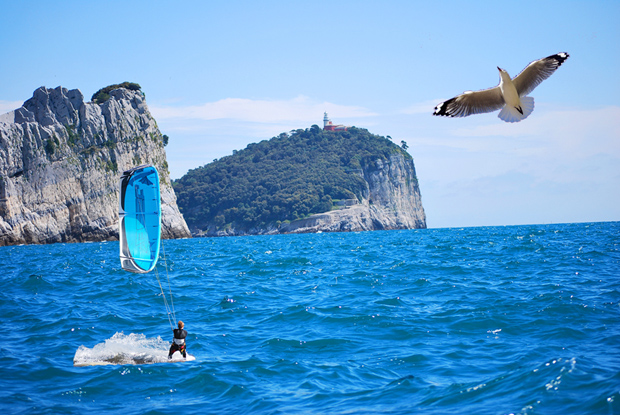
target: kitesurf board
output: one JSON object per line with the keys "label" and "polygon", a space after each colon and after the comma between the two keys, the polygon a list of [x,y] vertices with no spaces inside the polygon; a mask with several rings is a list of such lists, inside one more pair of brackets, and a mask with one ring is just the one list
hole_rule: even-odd
{"label": "kitesurf board", "polygon": [[154,360],[150,361],[138,359],[130,359],[134,362],[126,362],[128,361],[120,362],[104,361],[82,362],[74,362],[74,367],[100,366],[115,365],[119,366],[126,365],[141,365],[148,364],[171,363],[180,363],[194,361],[196,360],[195,356],[188,353],[186,360],[182,357],[174,357],[174,354],[172,359],[160,360]]}

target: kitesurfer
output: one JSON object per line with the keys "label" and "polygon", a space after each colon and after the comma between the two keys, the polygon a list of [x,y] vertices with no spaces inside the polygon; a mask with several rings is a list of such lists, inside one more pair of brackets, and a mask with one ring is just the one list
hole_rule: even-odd
{"label": "kitesurfer", "polygon": [[185,340],[187,336],[187,332],[184,328],[184,324],[181,320],[178,323],[178,329],[173,329],[174,336],[172,344],[170,348],[168,358],[171,359],[172,355],[177,351],[181,352],[184,358],[186,358],[186,345]]}

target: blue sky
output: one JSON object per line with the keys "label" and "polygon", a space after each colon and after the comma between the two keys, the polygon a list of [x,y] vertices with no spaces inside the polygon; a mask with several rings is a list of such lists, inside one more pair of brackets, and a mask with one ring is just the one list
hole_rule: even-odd
{"label": "blue sky", "polygon": [[[335,123],[367,128],[370,132],[406,141],[415,162],[429,227],[448,227],[620,220],[620,24],[620,1],[419,2],[413,1],[333,1],[204,1],[200,2],[118,1],[3,1],[0,5],[0,113],[19,107],[40,86],[80,89],[88,100],[100,87],[125,81],[140,83],[161,131],[171,138],[166,149],[172,178],[180,178],[186,171],[283,132],[322,123],[324,110]],[[560,69],[532,92],[537,107],[529,118],[517,124],[504,123],[493,113],[455,119],[430,116],[436,103],[464,92],[498,85],[498,65],[515,77],[530,61],[563,51],[572,55]]]}

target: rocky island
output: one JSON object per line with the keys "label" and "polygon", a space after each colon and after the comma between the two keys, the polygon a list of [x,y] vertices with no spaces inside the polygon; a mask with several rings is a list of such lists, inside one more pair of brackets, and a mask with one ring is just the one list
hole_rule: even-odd
{"label": "rocky island", "polygon": [[139,85],[126,83],[102,90],[92,102],[85,102],[82,92],[59,87],[54,89],[40,88],[19,109],[0,116],[0,245],[118,240],[118,180],[123,171],[141,164],[152,164],[159,169],[161,180],[162,216],[162,237],[167,238],[190,237],[189,230],[176,204],[176,197],[170,181],[164,147],[164,138],[149,111]]}
{"label": "rocky island", "polygon": [[178,204],[193,234],[197,236],[214,236],[291,233],[383,230],[426,228],[426,221],[413,159],[405,149],[393,143],[390,138],[374,135],[364,129],[332,125],[326,116],[324,129],[314,125],[310,128],[281,134],[271,139],[249,145],[244,149],[189,172],[173,184],[178,197]]}

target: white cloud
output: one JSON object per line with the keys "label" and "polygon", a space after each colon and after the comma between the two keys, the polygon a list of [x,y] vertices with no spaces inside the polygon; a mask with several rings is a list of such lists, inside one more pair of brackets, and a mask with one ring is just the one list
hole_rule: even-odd
{"label": "white cloud", "polygon": [[523,156],[540,156],[544,155],[556,157],[560,155],[571,158],[580,158],[602,153],[620,157],[620,106],[610,106],[593,109],[559,108],[543,104],[527,119],[518,123],[504,123],[491,114],[475,115],[467,118],[449,119],[434,117],[432,121],[428,120],[424,121],[426,128],[411,139],[411,143],[416,144],[455,149],[469,152],[492,153],[500,153]]}
{"label": "white cloud", "polygon": [[205,120],[231,119],[241,121],[259,123],[318,123],[325,111],[339,119],[365,117],[377,115],[364,107],[340,105],[328,102],[318,102],[304,96],[299,96],[289,100],[256,100],[240,98],[228,98],[213,102],[208,102],[201,105],[187,106],[150,106],[150,110],[157,120],[171,119],[186,120],[190,119]]}
{"label": "white cloud", "polygon": [[442,99],[434,99],[436,100],[431,100],[414,104],[403,109],[399,111],[402,114],[407,114],[411,115],[416,114],[429,114],[429,115],[433,113],[434,109],[438,104],[442,102]]}
{"label": "white cloud", "polygon": [[457,135],[468,136],[500,136],[517,137],[546,134],[544,135],[563,136],[578,134],[583,135],[583,133],[608,127],[612,127],[616,133],[620,132],[620,106],[611,106],[594,109],[580,109],[570,108],[552,109],[547,105],[541,105],[541,109],[526,120],[518,123],[508,123],[500,122],[488,125],[483,125],[472,128],[456,129]]}

